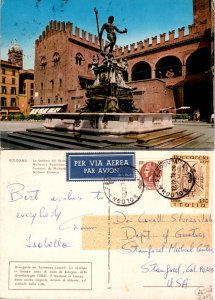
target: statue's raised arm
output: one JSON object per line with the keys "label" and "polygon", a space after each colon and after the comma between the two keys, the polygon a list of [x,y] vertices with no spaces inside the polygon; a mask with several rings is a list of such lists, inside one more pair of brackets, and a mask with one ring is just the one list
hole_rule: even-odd
{"label": "statue's raised arm", "polygon": [[101,29],[99,33],[99,40],[101,45],[102,34],[105,29],[107,33],[107,38],[109,41],[109,43],[104,46],[103,52],[106,53],[107,48],[109,48],[109,54],[112,54],[113,49],[116,42],[116,35],[115,31],[117,31],[119,33],[127,33],[127,29],[126,28],[123,30],[122,31],[120,30],[113,24],[114,18],[115,17],[111,16],[108,18],[108,22],[103,24]]}

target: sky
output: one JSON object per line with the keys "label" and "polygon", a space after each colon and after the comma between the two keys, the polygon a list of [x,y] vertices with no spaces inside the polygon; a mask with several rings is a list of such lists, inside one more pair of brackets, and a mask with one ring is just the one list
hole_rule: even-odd
{"label": "sky", "polygon": [[36,40],[51,20],[71,22],[76,26],[93,34],[97,35],[97,29],[94,8],[98,10],[99,27],[106,21],[109,15],[113,15],[115,19],[114,23],[118,28],[122,30],[126,27],[128,31],[127,34],[118,34],[117,39],[117,45],[123,46],[149,38],[151,42],[151,36],[159,35],[166,32],[168,37],[168,32],[174,30],[177,36],[178,27],[185,27],[185,33],[188,33],[188,25],[193,23],[193,13],[192,0],[0,0],[1,8],[1,59],[8,60],[8,50],[13,44],[15,40],[23,51],[24,57],[24,69],[34,69],[34,45]]}

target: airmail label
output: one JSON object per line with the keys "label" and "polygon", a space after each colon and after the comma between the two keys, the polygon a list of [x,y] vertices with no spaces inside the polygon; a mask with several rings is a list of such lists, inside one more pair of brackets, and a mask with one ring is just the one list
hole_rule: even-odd
{"label": "airmail label", "polygon": [[66,167],[67,171],[67,181],[103,181],[107,179],[112,181],[119,180],[135,180],[135,153],[133,152],[99,152],[95,153],[67,153]]}

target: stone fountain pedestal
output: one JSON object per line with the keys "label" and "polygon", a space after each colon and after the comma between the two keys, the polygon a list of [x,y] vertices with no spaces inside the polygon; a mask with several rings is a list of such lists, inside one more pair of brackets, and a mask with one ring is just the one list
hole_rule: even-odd
{"label": "stone fountain pedestal", "polygon": [[111,54],[104,54],[106,55],[101,64],[99,64],[99,57],[94,57],[91,66],[96,78],[92,86],[87,87],[86,96],[87,98],[85,106],[80,109],[77,113],[65,113],[47,114],[44,126],[49,129],[58,129],[81,132],[86,132],[98,134],[113,134],[118,135],[130,133],[142,133],[146,132],[172,128],[172,114],[166,113],[144,113],[135,107],[133,100],[133,89],[125,81],[125,77],[127,73],[127,60],[122,59],[118,63]]}
{"label": "stone fountain pedestal", "polygon": [[132,133],[142,133],[146,132],[172,128],[173,127],[172,120],[172,114],[166,113],[164,114],[158,113],[95,113],[63,113],[59,114],[49,115],[46,119],[44,126],[49,129],[58,129],[78,132],[82,132],[100,134],[111,134],[118,135]]}

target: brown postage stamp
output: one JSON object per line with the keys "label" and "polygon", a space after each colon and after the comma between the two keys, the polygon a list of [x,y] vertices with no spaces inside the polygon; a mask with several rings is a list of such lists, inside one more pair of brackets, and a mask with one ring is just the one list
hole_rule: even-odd
{"label": "brown postage stamp", "polygon": [[154,179],[153,181],[154,176],[154,172],[160,162],[160,161],[155,162],[153,161],[140,161],[139,164],[139,171],[143,179],[145,187],[145,190],[155,190]]}
{"label": "brown postage stamp", "polygon": [[192,170],[194,177],[195,182],[192,188],[189,193],[185,196],[179,199],[171,199],[171,206],[178,207],[185,207],[200,208],[202,207],[207,208],[209,204],[209,198],[210,176],[210,156],[204,155],[189,155],[183,154],[181,155],[173,155],[173,158],[179,158],[185,161],[189,164],[192,169]]}

